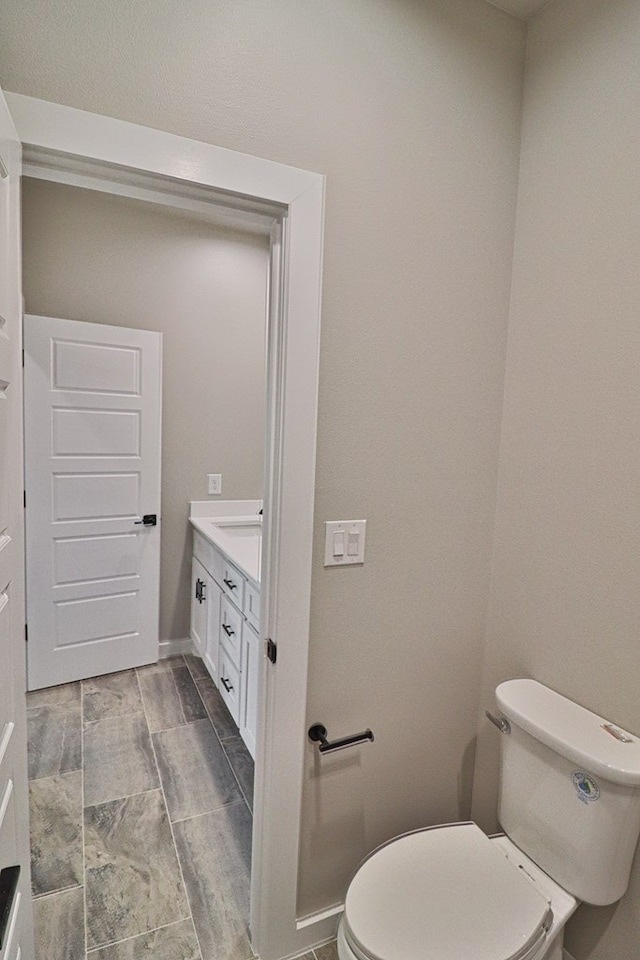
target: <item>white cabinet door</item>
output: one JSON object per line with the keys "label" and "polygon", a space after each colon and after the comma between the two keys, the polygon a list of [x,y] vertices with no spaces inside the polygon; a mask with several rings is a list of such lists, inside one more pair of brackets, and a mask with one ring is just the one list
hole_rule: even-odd
{"label": "white cabinet door", "polygon": [[193,557],[192,562],[191,595],[191,625],[190,629],[191,637],[200,656],[204,655],[207,646],[208,628],[208,607],[209,577],[207,572],[197,558]]}
{"label": "white cabinet door", "polygon": [[260,649],[260,637],[246,621],[243,625],[242,687],[240,733],[251,755],[255,760],[257,723],[257,711],[259,672],[261,666]]}
{"label": "white cabinet door", "polygon": [[20,145],[3,97],[0,91],[0,871],[3,881],[10,875],[18,880],[0,924],[6,921],[0,955],[10,960],[21,954],[25,960],[33,957],[33,931],[30,886],[26,743],[24,603],[24,577],[22,492],[21,329],[20,234],[19,229]]}
{"label": "white cabinet door", "polygon": [[198,652],[203,659],[214,682],[218,685],[218,661],[220,618],[220,603],[221,589],[199,560],[194,555],[192,562],[190,635]]}
{"label": "white cabinet door", "polygon": [[25,485],[26,493],[28,668],[30,690],[132,667],[157,660],[158,650],[160,527],[143,525],[143,515],[160,517],[161,335],[154,332],[52,318],[26,316],[25,321]]}

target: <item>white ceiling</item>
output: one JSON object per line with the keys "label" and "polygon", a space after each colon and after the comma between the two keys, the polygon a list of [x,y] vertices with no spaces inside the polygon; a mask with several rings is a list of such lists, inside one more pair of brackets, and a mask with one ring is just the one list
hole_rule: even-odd
{"label": "white ceiling", "polygon": [[527,20],[547,5],[552,0],[489,0],[489,2],[503,10],[523,20]]}

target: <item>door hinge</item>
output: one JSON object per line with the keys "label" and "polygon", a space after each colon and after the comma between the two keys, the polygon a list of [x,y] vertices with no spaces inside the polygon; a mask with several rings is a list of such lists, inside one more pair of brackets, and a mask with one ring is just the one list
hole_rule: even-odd
{"label": "door hinge", "polygon": [[275,664],[277,659],[277,646],[275,642],[270,639],[265,640],[266,651],[266,655],[269,660],[272,664]]}
{"label": "door hinge", "polygon": [[28,626],[29,625],[25,624],[25,643],[28,643]]}
{"label": "door hinge", "polygon": [[26,508],[26,491],[23,491],[23,506],[25,510]]}

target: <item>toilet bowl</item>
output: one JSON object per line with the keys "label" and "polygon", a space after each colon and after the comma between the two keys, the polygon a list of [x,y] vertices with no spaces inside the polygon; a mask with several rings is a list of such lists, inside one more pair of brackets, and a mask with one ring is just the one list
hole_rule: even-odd
{"label": "toilet bowl", "polygon": [[338,934],[339,960],[544,960],[561,960],[562,928],[579,903],[555,883],[504,836],[489,838],[473,823],[459,823],[420,830],[398,837],[373,852],[362,864],[350,886]]}
{"label": "toilet bowl", "polygon": [[506,834],[489,838],[476,824],[467,822],[426,828],[394,838],[371,853],[359,867],[348,888],[338,934],[339,960],[562,960],[563,928],[580,901],[600,906],[616,902],[627,889],[634,852],[640,831],[640,739],[531,679],[515,679],[499,684],[495,695],[503,716],[487,715],[501,731],[498,819]]}

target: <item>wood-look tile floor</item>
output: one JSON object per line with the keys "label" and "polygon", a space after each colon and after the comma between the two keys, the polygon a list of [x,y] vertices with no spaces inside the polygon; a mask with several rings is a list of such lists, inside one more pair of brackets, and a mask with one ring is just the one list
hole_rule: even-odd
{"label": "wood-look tile floor", "polygon": [[[32,876],[38,960],[226,960],[249,960],[253,957],[248,932],[253,780],[253,763],[217,691],[198,657],[174,657],[159,664],[30,693],[28,703]],[[335,960],[319,951],[316,960]]]}

